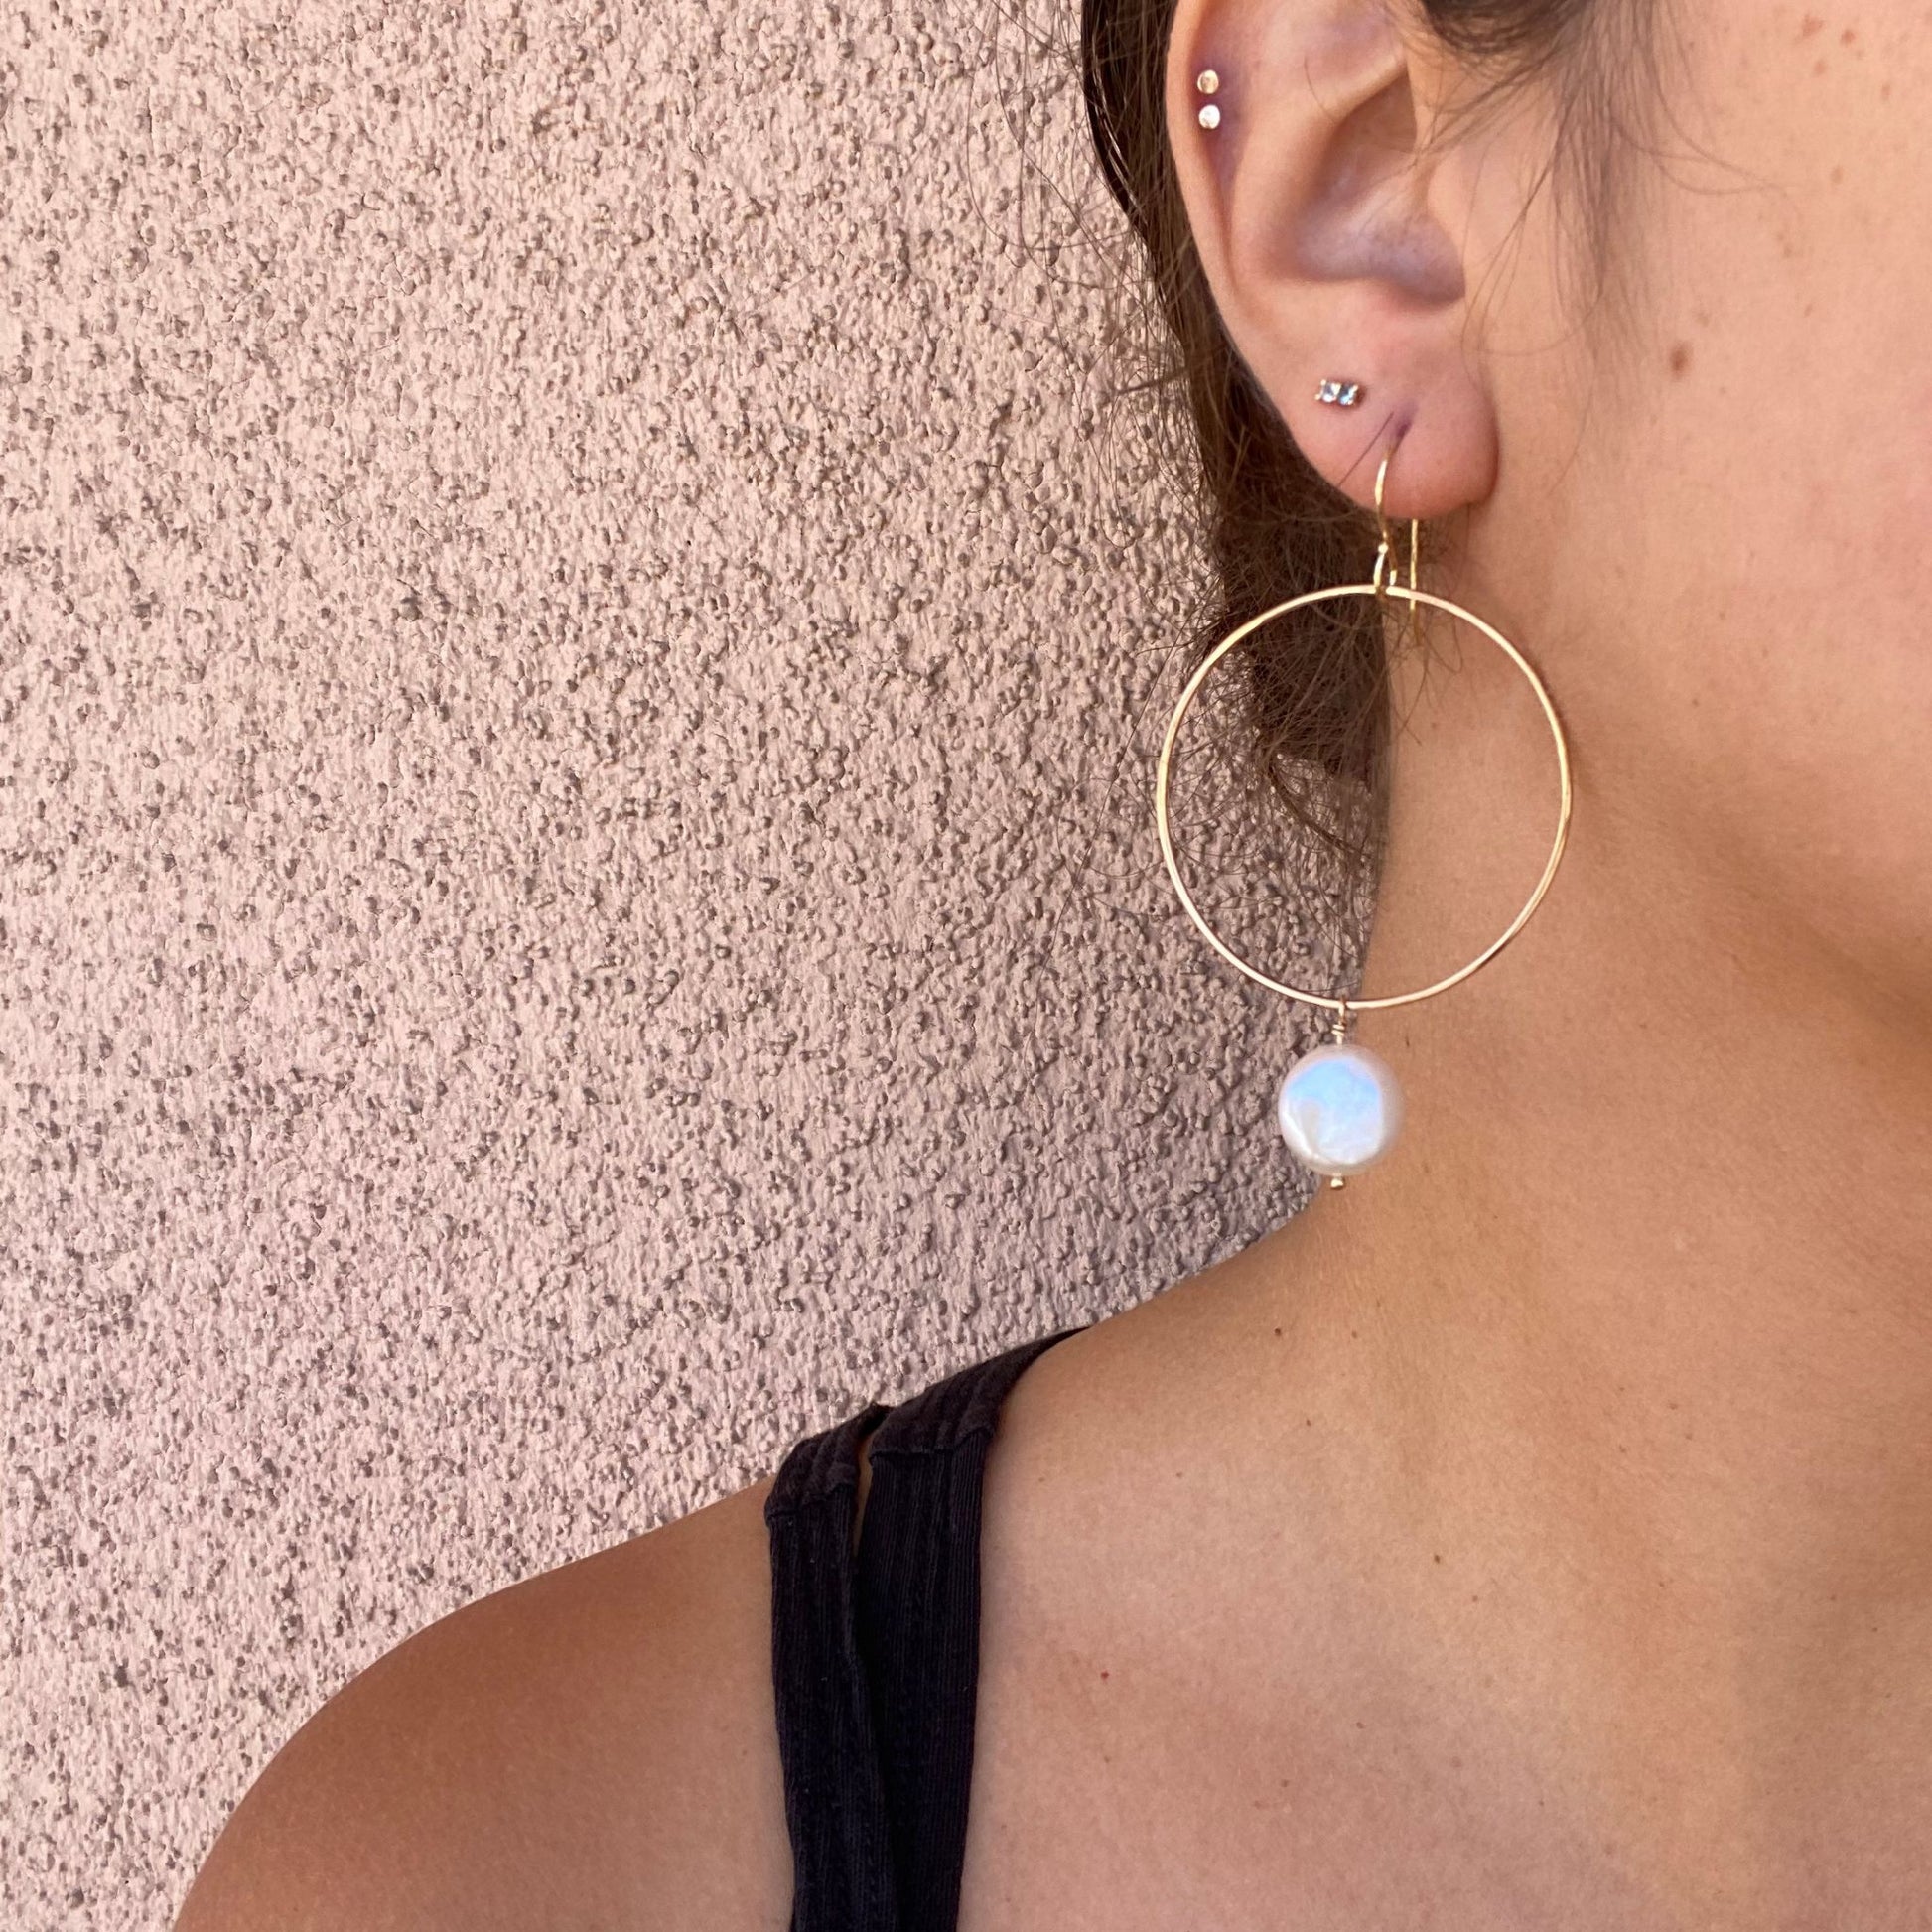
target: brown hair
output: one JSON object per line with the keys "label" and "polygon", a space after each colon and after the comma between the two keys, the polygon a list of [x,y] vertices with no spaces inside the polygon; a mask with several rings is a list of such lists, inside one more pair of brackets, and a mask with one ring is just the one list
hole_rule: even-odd
{"label": "brown hair", "polygon": [[[1195,251],[1166,133],[1165,67],[1174,0],[1082,0],[1079,65],[1089,123],[1102,172],[1145,253],[1160,331],[1150,385],[1183,398],[1192,421],[1203,530],[1216,583],[1193,630],[1190,668],[1233,628],[1272,606],[1327,584],[1366,581],[1377,549],[1374,522],[1309,465],[1223,331]],[[1378,612],[1368,600],[1345,600],[1264,625],[1246,653],[1249,777],[1280,802],[1337,870],[1342,899],[1360,906],[1378,864],[1386,814],[1386,759],[1391,732],[1385,640]],[[1597,297],[1608,292],[1606,238],[1619,176],[1612,168],[1617,133],[1632,131],[1632,101],[1647,80],[1651,0],[1416,0],[1428,25],[1489,82],[1471,113],[1533,76],[1556,80],[1555,145],[1548,172],[1574,178],[1585,245],[1577,252]]]}

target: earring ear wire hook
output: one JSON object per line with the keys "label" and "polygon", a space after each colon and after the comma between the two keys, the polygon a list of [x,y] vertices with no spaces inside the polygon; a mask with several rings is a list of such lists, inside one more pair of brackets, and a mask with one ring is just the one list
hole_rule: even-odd
{"label": "earring ear wire hook", "polygon": [[[1374,503],[1380,539],[1372,582],[1377,592],[1385,596],[1392,576],[1400,584],[1399,571],[1394,562],[1395,536],[1385,513],[1386,483],[1390,466],[1400,446],[1399,438],[1384,455],[1378,468],[1374,495]],[[1410,523],[1410,563],[1407,589],[1419,590],[1419,520],[1411,518]]]}
{"label": "earring ear wire hook", "polygon": [[[1378,598],[1386,607],[1391,582],[1401,589],[1400,572],[1394,561],[1396,539],[1385,512],[1386,482],[1390,466],[1400,446],[1400,437],[1385,453],[1378,468],[1374,497],[1380,540],[1372,580]],[[1411,592],[1419,591],[1419,520],[1411,518],[1410,522],[1410,553],[1407,589]],[[1420,605],[1411,597],[1403,621],[1410,638],[1419,644],[1421,639]]]}

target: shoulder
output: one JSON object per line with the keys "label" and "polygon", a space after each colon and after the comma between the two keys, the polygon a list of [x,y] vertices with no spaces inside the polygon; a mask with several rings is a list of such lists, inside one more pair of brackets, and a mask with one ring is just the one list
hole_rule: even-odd
{"label": "shoulder", "polygon": [[302,1727],[249,1789],[208,1856],[178,1918],[176,1932],[368,1932],[648,1923],[664,1932],[780,1932],[790,1911],[791,1871],[770,1678],[770,1577],[763,1509],[770,1477],[669,1525],[483,1597],[414,1635],[354,1678]]}

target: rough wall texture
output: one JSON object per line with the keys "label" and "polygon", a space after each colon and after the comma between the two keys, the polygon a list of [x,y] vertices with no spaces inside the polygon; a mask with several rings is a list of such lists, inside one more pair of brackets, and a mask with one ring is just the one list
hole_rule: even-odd
{"label": "rough wall texture", "polygon": [[[6,1405],[0,1921],[14,1929],[163,1927],[227,1809],[315,1706],[407,1632],[506,1583],[637,1533],[765,1473],[796,1435],[1047,1327],[1121,1309],[1253,1238],[1300,1203],[1267,1117],[1296,1019],[1206,954],[1168,894],[1149,817],[1152,756],[1199,564],[1151,423],[1102,349],[1104,196],[1088,172],[1070,67],[990,6],[668,1],[30,4],[0,20],[0,1398]],[[1065,46],[1070,5],[1035,25]]]}

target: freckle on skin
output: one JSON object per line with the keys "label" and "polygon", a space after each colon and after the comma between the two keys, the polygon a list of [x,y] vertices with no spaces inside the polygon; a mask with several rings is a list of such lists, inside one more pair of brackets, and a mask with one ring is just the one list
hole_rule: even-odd
{"label": "freckle on skin", "polygon": [[1682,376],[1688,369],[1691,359],[1691,350],[1688,344],[1680,343],[1673,347],[1670,357],[1670,367],[1674,376]]}
{"label": "freckle on skin", "polygon": [[1811,38],[1823,30],[1825,23],[1821,17],[1808,15],[1803,18],[1799,36],[1800,40]]}
{"label": "freckle on skin", "polygon": [[1821,76],[1826,73],[1828,63],[1822,58],[1816,62],[1813,71],[1815,76]]}
{"label": "freckle on skin", "polygon": [[1834,167],[1831,173],[1830,180],[1834,186],[1842,184],[1844,176],[1844,171],[1842,167]]}

